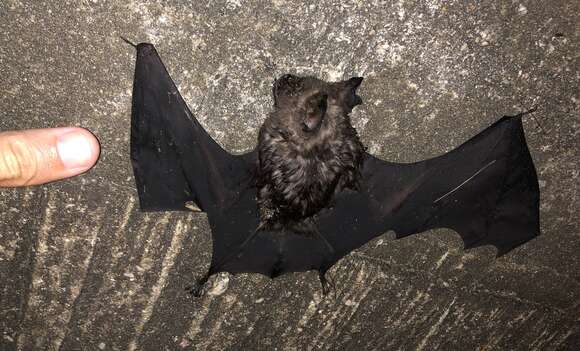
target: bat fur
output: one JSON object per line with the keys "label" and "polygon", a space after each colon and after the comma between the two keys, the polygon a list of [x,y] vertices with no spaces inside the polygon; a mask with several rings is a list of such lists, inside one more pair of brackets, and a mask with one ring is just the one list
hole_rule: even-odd
{"label": "bat fur", "polygon": [[292,228],[295,232],[308,231],[307,220],[329,204],[335,194],[345,189],[357,189],[365,149],[351,123],[349,114],[355,106],[363,102],[355,93],[363,78],[355,77],[345,81],[330,83],[311,77],[300,77],[292,75],[284,75],[273,84],[274,110],[267,118],[260,130],[258,144],[258,204],[260,212],[261,228],[276,229]]}

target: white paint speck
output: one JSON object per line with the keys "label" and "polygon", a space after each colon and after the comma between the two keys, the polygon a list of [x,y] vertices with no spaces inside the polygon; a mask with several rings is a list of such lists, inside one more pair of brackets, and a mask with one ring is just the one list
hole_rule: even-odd
{"label": "white paint speck", "polygon": [[392,67],[402,62],[402,54],[405,50],[405,47],[397,43],[393,43],[385,42],[377,47],[376,51],[379,57],[380,61],[387,61]]}
{"label": "white paint speck", "polygon": [[344,72],[344,67],[345,63],[344,62],[340,62],[337,66],[331,67],[329,66],[326,70],[326,75],[328,80],[331,81],[338,81],[343,78]]}
{"label": "white paint speck", "polygon": [[242,6],[241,1],[242,0],[227,0],[226,3],[227,8],[231,10],[234,10]]}
{"label": "white paint speck", "polygon": [[351,43],[351,39],[346,33],[342,32],[341,32],[336,36],[335,41],[338,42],[342,42]]}
{"label": "white paint speck", "polygon": [[436,267],[437,269],[440,268],[443,263],[448,256],[449,254],[449,252],[445,252],[442,256],[436,263]]}
{"label": "white paint speck", "polygon": [[399,9],[398,9],[397,13],[399,20],[403,21],[405,17],[406,12],[405,11],[404,6],[404,2],[403,0],[399,0],[397,6],[398,4]]}

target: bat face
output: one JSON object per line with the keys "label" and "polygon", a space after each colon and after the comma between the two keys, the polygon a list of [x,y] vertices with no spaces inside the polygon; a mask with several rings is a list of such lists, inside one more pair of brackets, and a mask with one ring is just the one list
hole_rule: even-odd
{"label": "bat face", "polygon": [[312,77],[301,77],[287,74],[276,80],[273,86],[274,110],[265,122],[260,131],[259,142],[259,174],[258,195],[262,224],[275,228],[293,226],[314,215],[331,202],[334,194],[345,188],[354,188],[357,181],[364,148],[351,124],[349,114],[355,106],[363,102],[356,94],[356,90],[363,80],[358,76],[342,82],[328,82]]}
{"label": "bat face", "polygon": [[313,77],[303,77],[287,74],[276,80],[273,85],[274,110],[274,116],[288,128],[293,130],[295,134],[308,139],[316,137],[319,133],[322,126],[331,129],[349,114],[356,105],[362,104],[362,99],[355,93],[362,81],[363,77],[354,77],[348,80],[339,82],[326,82]]}

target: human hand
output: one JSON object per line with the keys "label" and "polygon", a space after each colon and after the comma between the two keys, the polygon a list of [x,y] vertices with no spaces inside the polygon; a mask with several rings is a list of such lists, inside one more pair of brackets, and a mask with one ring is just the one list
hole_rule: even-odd
{"label": "human hand", "polygon": [[0,187],[14,187],[41,184],[78,175],[90,169],[97,161],[100,151],[100,146],[95,136],[86,129],[73,127],[37,129],[28,130],[0,132]]}

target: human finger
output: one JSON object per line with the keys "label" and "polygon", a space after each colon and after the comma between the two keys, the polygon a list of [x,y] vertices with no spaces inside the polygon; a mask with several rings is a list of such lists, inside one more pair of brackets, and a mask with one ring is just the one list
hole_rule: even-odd
{"label": "human finger", "polygon": [[0,187],[11,187],[41,184],[81,174],[91,168],[97,161],[100,151],[100,146],[95,136],[86,129],[73,127],[64,128],[36,129],[28,130],[0,132]]}

